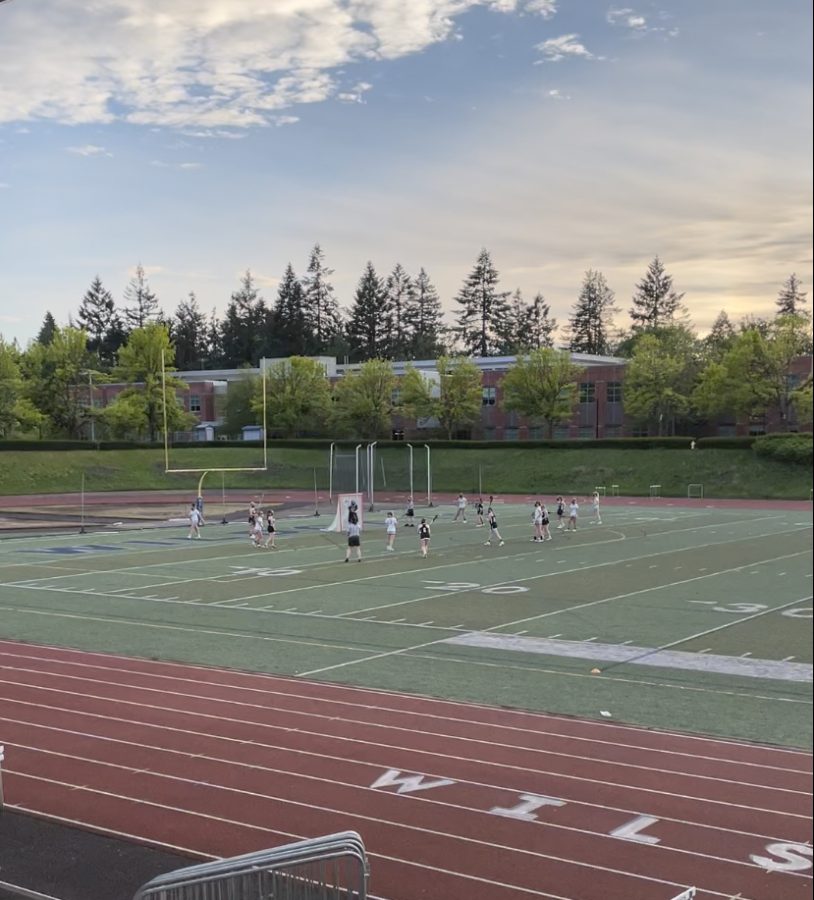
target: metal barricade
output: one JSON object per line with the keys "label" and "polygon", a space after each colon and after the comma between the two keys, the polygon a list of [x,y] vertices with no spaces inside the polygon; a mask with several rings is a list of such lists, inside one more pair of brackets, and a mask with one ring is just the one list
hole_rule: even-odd
{"label": "metal barricade", "polygon": [[366,852],[361,838],[356,832],[345,832],[298,842],[271,849],[187,867],[155,877],[140,888],[133,900],[366,900],[369,870]]}

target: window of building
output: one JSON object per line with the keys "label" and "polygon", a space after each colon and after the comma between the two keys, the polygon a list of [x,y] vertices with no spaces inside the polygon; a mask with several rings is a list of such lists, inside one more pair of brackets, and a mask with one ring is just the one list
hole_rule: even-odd
{"label": "window of building", "polygon": [[491,441],[495,440],[495,427],[492,425],[484,426],[483,433],[484,440]]}
{"label": "window of building", "polygon": [[622,395],[622,382],[608,382],[606,388],[607,392],[606,397],[608,403],[621,403],[623,398]]}
{"label": "window of building", "polygon": [[489,387],[483,387],[482,392],[482,406],[493,406],[496,402],[496,387],[493,386]]}
{"label": "window of building", "polygon": [[619,438],[622,434],[622,425],[605,425],[604,430],[604,436],[608,438]]}
{"label": "window of building", "polygon": [[565,425],[560,425],[555,428],[553,436],[555,440],[567,440],[570,436],[570,430],[569,426]]}
{"label": "window of building", "polygon": [[735,423],[720,423],[717,427],[716,432],[718,437],[734,437],[737,433],[737,429]]}
{"label": "window of building", "polygon": [[533,426],[530,426],[528,432],[530,440],[541,440],[545,439],[545,435],[543,426],[537,425]]}
{"label": "window of building", "polygon": [[508,441],[514,441],[518,440],[519,434],[519,428],[515,426],[507,426],[504,430],[504,439]]}
{"label": "window of building", "polygon": [[645,425],[637,425],[632,430],[632,437],[649,437],[649,432],[648,427]]}
{"label": "window of building", "polygon": [[595,384],[592,382],[584,382],[579,384],[579,403],[593,403],[595,400]]}
{"label": "window of building", "polygon": [[201,412],[201,400],[200,395],[196,394],[190,394],[189,399],[189,412]]}
{"label": "window of building", "polygon": [[401,403],[401,393],[402,393],[400,388],[394,388],[391,393],[391,405],[395,407],[399,406]]}
{"label": "window of building", "polygon": [[759,422],[751,422],[749,428],[749,434],[755,436],[762,435],[766,435],[766,430],[765,423]]}
{"label": "window of building", "polygon": [[579,427],[579,438],[583,440],[595,438],[595,427],[591,425],[586,426],[584,425]]}

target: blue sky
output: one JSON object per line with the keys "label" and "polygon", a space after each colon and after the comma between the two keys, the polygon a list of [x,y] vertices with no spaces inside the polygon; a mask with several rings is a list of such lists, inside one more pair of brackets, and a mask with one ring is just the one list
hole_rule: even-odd
{"label": "blue sky", "polygon": [[702,333],[722,308],[734,316],[770,313],[781,282],[793,271],[812,290],[811,4],[806,0],[674,0],[616,5],[585,0],[161,0],[8,0],[0,12],[0,332],[24,344],[36,334],[47,309],[64,323],[97,273],[117,299],[140,262],[168,314],[193,290],[204,310],[223,310],[243,271],[250,268],[270,302],[288,261],[301,273],[314,242],[323,246],[340,302],[347,307],[367,259],[384,275],[399,261],[412,273],[425,266],[448,309],[482,246],[491,249],[504,289],[544,294],[564,326],[587,267],[603,270],[622,310],[616,324],[625,327],[633,287],[654,255],[660,254]]}

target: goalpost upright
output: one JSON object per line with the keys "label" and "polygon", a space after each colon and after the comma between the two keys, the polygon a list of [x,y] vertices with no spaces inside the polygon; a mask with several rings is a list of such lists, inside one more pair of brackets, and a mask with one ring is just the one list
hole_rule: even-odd
{"label": "goalpost upright", "polygon": [[165,474],[200,474],[197,496],[202,497],[204,479],[209,472],[268,472],[267,418],[266,373],[265,359],[261,359],[262,407],[262,457],[263,465],[256,467],[224,467],[202,468],[171,468],[170,464],[166,377],[165,356],[162,349],[161,358],[162,404],[163,410],[164,442]]}

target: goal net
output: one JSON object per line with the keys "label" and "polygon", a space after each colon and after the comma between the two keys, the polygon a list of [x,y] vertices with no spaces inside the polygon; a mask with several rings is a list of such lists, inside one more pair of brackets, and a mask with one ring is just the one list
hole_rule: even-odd
{"label": "goal net", "polygon": [[360,493],[346,493],[337,495],[336,511],[333,521],[322,531],[329,531],[342,532],[347,529],[349,512],[352,506],[355,505],[358,518],[359,525],[363,526],[363,495]]}

